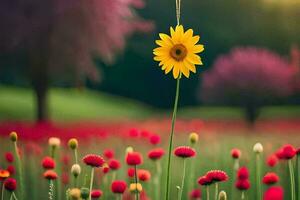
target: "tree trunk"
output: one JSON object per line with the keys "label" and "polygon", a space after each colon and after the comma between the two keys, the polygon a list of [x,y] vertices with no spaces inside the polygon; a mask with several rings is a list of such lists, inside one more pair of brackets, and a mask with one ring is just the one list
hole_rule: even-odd
{"label": "tree trunk", "polygon": [[48,87],[48,83],[45,83],[45,82],[41,80],[36,82],[44,82],[44,83],[37,84],[39,83],[33,83],[34,93],[35,91],[36,105],[36,121],[40,122],[43,121],[47,121],[48,119],[48,108],[47,99]]}
{"label": "tree trunk", "polygon": [[249,102],[245,107],[245,115],[246,119],[250,126],[253,126],[259,115],[260,111],[260,107],[254,103],[253,102]]}

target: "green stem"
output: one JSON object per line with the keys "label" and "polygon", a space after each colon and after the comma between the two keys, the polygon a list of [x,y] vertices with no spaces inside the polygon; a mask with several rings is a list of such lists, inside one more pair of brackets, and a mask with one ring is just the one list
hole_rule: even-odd
{"label": "green stem", "polygon": [[13,196],[11,192],[10,199],[11,200],[13,200]]}
{"label": "green stem", "polygon": [[160,184],[161,170],[161,165],[159,160],[157,160],[155,161],[156,167],[156,175],[153,182],[154,184],[154,189],[153,187],[155,195],[155,200],[160,200],[160,186],[161,188]]}
{"label": "green stem", "polygon": [[4,182],[2,182],[2,186],[1,195],[1,200],[4,200],[4,190],[5,190],[4,186]]}
{"label": "green stem", "polygon": [[113,182],[116,178],[116,172],[115,169],[112,173],[112,181],[110,182]]}
{"label": "green stem", "polygon": [[241,200],[244,200],[245,199],[245,195],[244,191],[242,191],[241,198]]}
{"label": "green stem", "polygon": [[135,179],[136,189],[135,196],[136,198],[134,199],[139,200],[139,193],[137,187],[138,182],[137,171],[137,165],[134,166],[135,175]]}
{"label": "green stem", "polygon": [[295,186],[295,182],[294,171],[293,166],[292,159],[290,159],[288,160],[289,170],[290,176],[291,192],[291,200],[296,200]]}
{"label": "green stem", "polygon": [[178,103],[179,96],[180,82],[180,78],[178,78],[177,81],[176,88],[176,92],[174,105],[172,119],[171,132],[169,142],[168,155],[167,170],[166,191],[165,200],[169,200],[170,186],[170,180],[171,162],[171,154],[173,143],[173,139],[175,123],[176,119]]}
{"label": "green stem", "polygon": [[186,171],[186,159],[183,159],[183,170],[182,181],[180,190],[179,199],[180,200],[182,199],[182,196],[184,188],[184,184]]}
{"label": "green stem", "polygon": [[14,192],[12,192],[13,198],[16,200],[18,200]]}
{"label": "green stem", "polygon": [[93,186],[94,172],[94,168],[92,168],[91,173],[90,183],[89,192],[89,200],[91,200],[91,193]]}
{"label": "green stem", "polygon": [[75,163],[78,164],[78,157],[77,148],[75,149],[74,150]]}
{"label": "green stem", "polygon": [[297,158],[297,168],[298,182],[298,200],[300,200],[300,156],[298,153]]}
{"label": "green stem", "polygon": [[215,186],[215,200],[218,200],[218,183],[216,181]]}
{"label": "green stem", "polygon": [[210,198],[209,186],[205,186],[206,188],[206,199],[209,200]]}
{"label": "green stem", "polygon": [[15,153],[17,160],[16,158],[16,163],[18,171],[20,186],[20,196],[23,197],[24,197],[24,186],[23,177],[22,168],[22,164],[19,153],[18,148],[16,140],[14,143],[14,147]]}
{"label": "green stem", "polygon": [[258,152],[256,155],[256,185],[257,189],[256,187],[257,200],[261,200],[262,196],[261,185],[261,178],[260,163],[260,155]]}
{"label": "green stem", "polygon": [[54,193],[54,185],[52,181],[53,180],[49,180],[49,189],[48,196],[49,194],[48,198],[49,196],[49,200],[53,200],[54,198],[53,199]]}

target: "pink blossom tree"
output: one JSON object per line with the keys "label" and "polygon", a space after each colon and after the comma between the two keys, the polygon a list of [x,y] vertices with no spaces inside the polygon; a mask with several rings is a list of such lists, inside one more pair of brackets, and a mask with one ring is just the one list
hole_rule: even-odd
{"label": "pink blossom tree", "polygon": [[211,70],[204,74],[201,90],[199,90],[199,95],[204,102],[215,103],[222,103],[238,105],[242,106],[245,110],[245,116],[248,121],[252,123],[255,121],[259,114],[260,107],[274,98],[278,98],[285,97],[291,94],[293,90],[292,77],[293,79],[294,70],[290,67],[289,63],[278,55],[265,49],[250,47],[244,48],[234,48],[229,54],[220,56],[215,62]]}
{"label": "pink blossom tree", "polygon": [[79,81],[86,77],[96,81],[100,78],[99,73],[94,63],[95,58],[101,59],[104,63],[110,63],[114,60],[114,56],[124,48],[125,44],[126,38],[136,31],[149,31],[152,27],[152,23],[141,19],[135,12],[134,8],[142,8],[144,4],[143,0],[79,0],[75,1],[69,0],[2,0],[0,3],[0,52],[15,55],[22,55],[26,58],[26,62],[32,86],[35,92],[37,101],[37,120],[46,120],[48,115],[47,110],[47,92],[52,79],[62,78],[65,79]]}

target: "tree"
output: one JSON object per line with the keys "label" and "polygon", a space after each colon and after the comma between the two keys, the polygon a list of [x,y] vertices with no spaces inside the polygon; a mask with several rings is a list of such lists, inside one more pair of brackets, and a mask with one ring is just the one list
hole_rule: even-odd
{"label": "tree", "polygon": [[291,94],[293,90],[292,80],[294,75],[294,71],[287,61],[286,61],[278,55],[265,49],[250,47],[244,48],[234,48],[229,54],[218,57],[210,71],[204,74],[202,87],[199,91],[200,96],[205,102],[214,103],[222,103],[234,105],[238,105],[244,108],[247,121],[253,124],[259,115],[259,111],[261,106],[277,98],[285,97]]}
{"label": "tree", "polygon": [[149,31],[152,27],[152,23],[142,19],[135,13],[133,8],[141,8],[144,4],[142,0],[79,0],[75,1],[67,0],[2,0],[0,3],[0,25],[2,28],[0,34],[0,52],[4,54],[13,55],[13,57],[23,56],[26,62],[22,63],[28,68],[28,75],[36,95],[37,105],[37,120],[47,120],[48,115],[47,106],[47,92],[52,79],[58,79],[69,80],[80,82],[86,77],[95,80],[99,80],[99,73],[93,61],[97,58],[106,63],[111,63],[114,59],[115,54],[124,49],[126,37],[137,31]]}

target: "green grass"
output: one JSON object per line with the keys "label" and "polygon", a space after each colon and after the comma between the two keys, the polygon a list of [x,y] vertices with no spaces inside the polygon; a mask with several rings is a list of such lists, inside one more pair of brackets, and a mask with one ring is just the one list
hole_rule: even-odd
{"label": "green grass", "polygon": [[[152,117],[159,117],[170,116],[171,111],[156,109],[145,104],[126,98],[88,90],[80,91],[76,89],[54,88],[50,90],[49,97],[49,107],[51,119],[56,121],[100,119],[110,120],[131,119],[137,120]],[[0,120],[34,120],[35,108],[35,100],[33,90],[26,88],[18,88],[14,87],[0,86]],[[203,106],[199,107],[180,107],[178,116],[182,118],[222,119],[240,119],[244,117],[243,111],[239,108],[235,107],[222,107]],[[263,108],[260,117],[261,119],[284,118],[300,118],[300,106],[269,106]]]}

